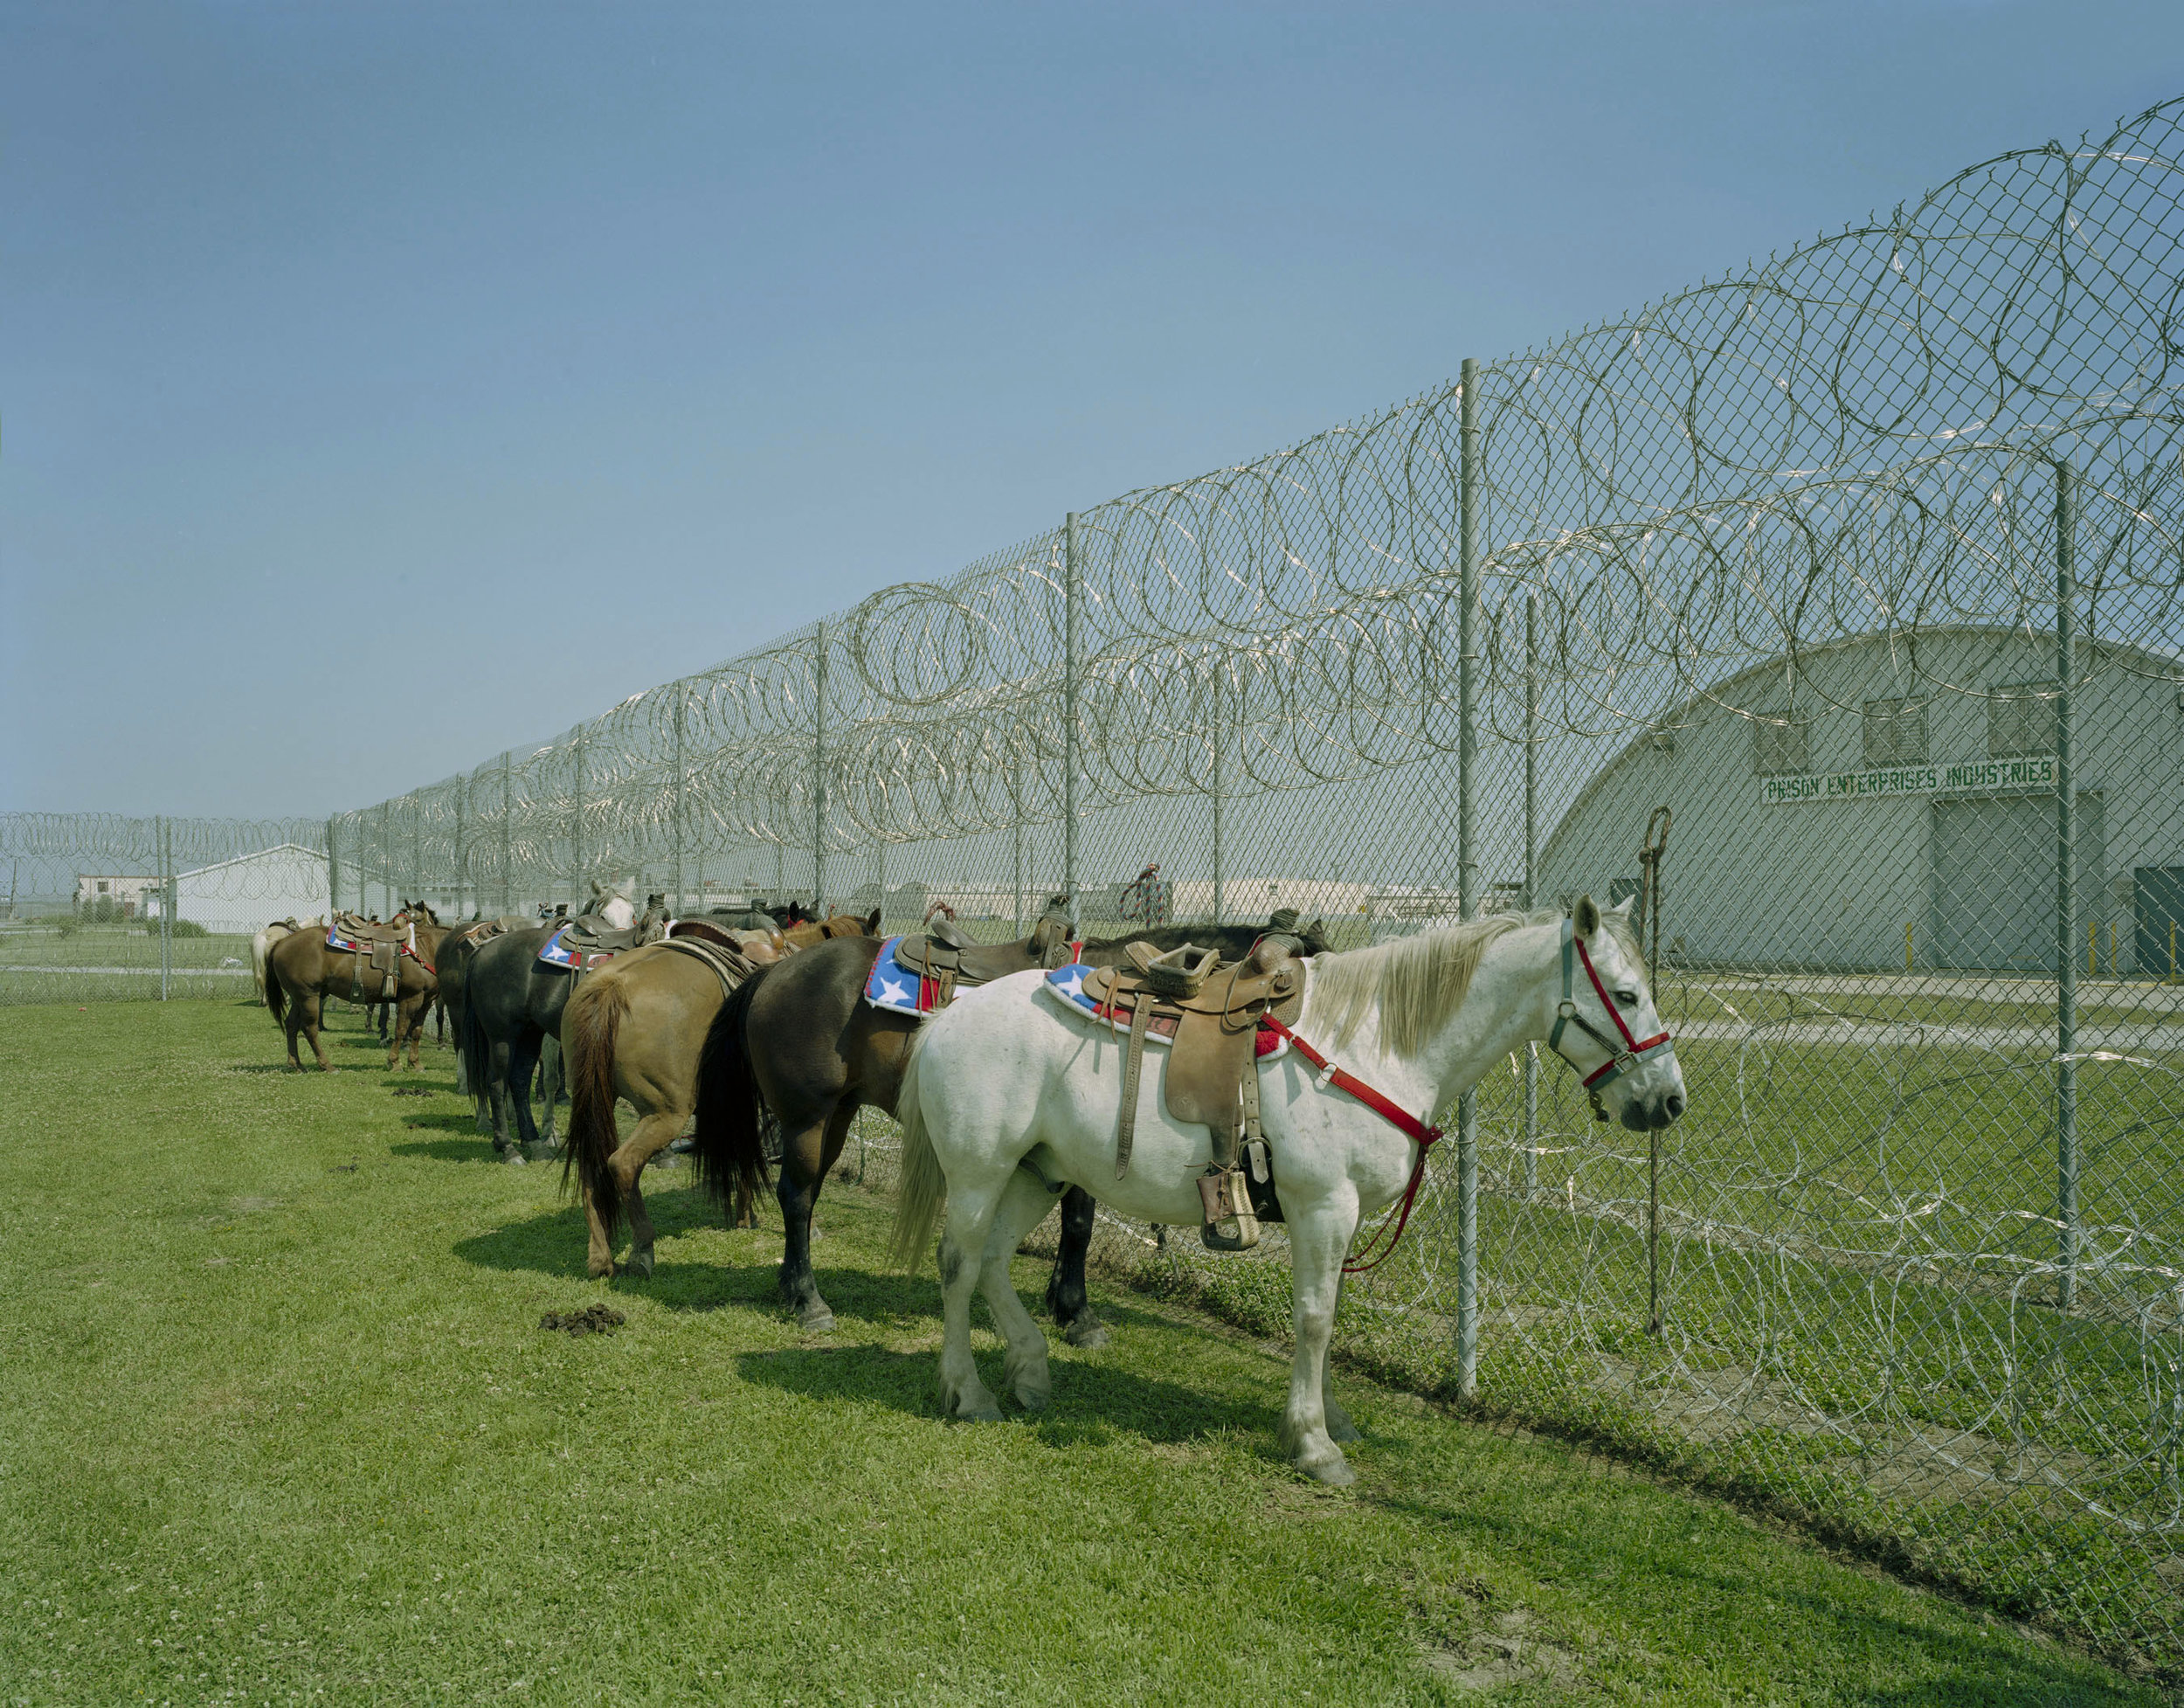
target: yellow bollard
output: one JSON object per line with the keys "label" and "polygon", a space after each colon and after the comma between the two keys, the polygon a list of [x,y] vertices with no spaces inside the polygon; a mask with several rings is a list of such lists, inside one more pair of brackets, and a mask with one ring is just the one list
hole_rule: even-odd
{"label": "yellow bollard", "polygon": [[1907,973],[1914,971],[1913,951],[1913,923],[1907,922],[1904,928],[1905,958],[1904,965]]}

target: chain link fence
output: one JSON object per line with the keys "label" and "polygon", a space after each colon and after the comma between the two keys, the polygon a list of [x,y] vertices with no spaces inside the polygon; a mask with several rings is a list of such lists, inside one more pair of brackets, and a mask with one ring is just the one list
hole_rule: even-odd
{"label": "chain link fence", "polygon": [[[2184,1058],[2184,526],[2180,402],[2180,102],[2090,140],[1998,157],[1907,206],[1254,462],[1115,500],[941,584],[900,585],[716,668],[637,695],[555,742],[293,835],[344,904],[419,894],[453,911],[574,899],[591,877],[671,893],[684,913],[760,895],[868,909],[902,930],[943,902],[978,936],[1019,935],[1051,893],[1075,895],[1088,930],[1302,909],[1342,948],[1582,892],[1639,906],[1693,1099],[1690,1116],[1653,1144],[1597,1124],[1559,1066],[1517,1058],[1465,1101],[1400,1256],[1351,1290],[1341,1341],[1384,1373],[1643,1454],[1796,1510],[2095,1638],[2174,1662],[2184,1580],[2184,1139],[2177,1115]],[[1284,1331],[1289,1288],[1278,1236],[1251,1258],[1216,1260],[1164,1230],[1108,1224],[1109,1261],[1199,1291],[1242,1320]],[[70,857],[25,853],[42,896],[69,908]],[[5,819],[5,851],[64,845],[52,821]],[[142,870],[159,833],[116,829],[115,872]]]}

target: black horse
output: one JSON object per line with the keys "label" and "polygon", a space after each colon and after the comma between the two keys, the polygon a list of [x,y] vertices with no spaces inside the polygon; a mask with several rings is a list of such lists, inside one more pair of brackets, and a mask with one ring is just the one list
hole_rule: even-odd
{"label": "black horse", "polygon": [[[823,942],[758,972],[731,993],[709,1029],[700,1068],[695,1149],[700,1177],[725,1208],[736,1190],[751,1191],[765,1176],[771,1133],[779,1138],[784,1248],[778,1280],[780,1297],[806,1330],[826,1331],[834,1321],[815,1283],[810,1262],[810,1220],[822,1182],[838,1158],[857,1110],[867,1104],[893,1115],[916,1019],[873,1007],[862,999],[879,945],[867,938]],[[1061,1200],[1061,1242],[1047,1295],[1047,1306],[1072,1345],[1100,1345],[1107,1332],[1088,1304],[1084,1271],[1096,1207],[1090,1195],[1073,1186]],[[1261,936],[1276,930],[1299,940],[1305,955],[1326,951],[1321,921],[1303,928],[1286,912],[1265,926],[1163,926],[1084,945],[1079,958],[1092,965],[1116,965],[1129,944],[1144,942],[1165,951],[1190,943],[1219,950],[1224,960],[1241,960]],[[1024,968],[1037,966],[1058,927],[1052,913],[1019,947]]]}
{"label": "black horse", "polygon": [[[553,1147],[555,1112],[561,1089],[559,1036],[563,1010],[578,974],[540,962],[539,952],[567,920],[557,917],[540,926],[517,930],[491,939],[470,952],[459,972],[463,1012],[460,1034],[471,1092],[489,1101],[494,1149],[506,1162],[521,1163],[533,1146]],[[543,1062],[543,1124],[533,1121],[530,1106],[531,1079]],[[666,916],[657,904],[649,908],[639,924],[656,924]],[[509,1131],[512,1105],[515,1131]]]}

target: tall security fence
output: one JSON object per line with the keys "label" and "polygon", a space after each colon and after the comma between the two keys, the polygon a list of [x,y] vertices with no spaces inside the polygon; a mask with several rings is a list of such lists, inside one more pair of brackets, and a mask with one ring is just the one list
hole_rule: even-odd
{"label": "tall security fence", "polygon": [[[2184,1058],[2184,657],[2179,121],[2172,102],[2093,140],[2003,156],[1894,212],[1461,380],[1264,460],[1113,500],[943,583],[900,585],[716,668],[635,696],[556,741],[319,826],[331,889],[349,903],[390,890],[489,910],[574,897],[591,878],[669,891],[685,912],[752,892],[882,911],[898,930],[942,902],[985,937],[1015,934],[1051,893],[1071,894],[1089,930],[1303,909],[1343,948],[1585,892],[1638,907],[1693,1099],[1684,1122],[1651,1143],[1595,1124],[1559,1063],[1517,1057],[1462,1103],[1400,1255],[1350,1290],[1343,1342],[1390,1373],[1668,1460],[1899,1548],[1931,1569],[2174,1663],[2184,1574],[2184,1140],[2176,1115]],[[1277,1332],[1288,1305],[1278,1237],[1254,1258],[1215,1260],[1166,1230],[1112,1226],[1110,1256],[1188,1284]]]}

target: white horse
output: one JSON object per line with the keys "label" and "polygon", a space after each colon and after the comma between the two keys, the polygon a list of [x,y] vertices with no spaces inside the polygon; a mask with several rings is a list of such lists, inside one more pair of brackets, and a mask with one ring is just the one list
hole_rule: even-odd
{"label": "white horse", "polygon": [[638,917],[633,903],[618,889],[594,880],[591,882],[591,907],[586,910],[604,918],[612,930],[624,930],[633,924]]}
{"label": "white horse", "polygon": [[[1338,1443],[1358,1434],[1326,1392],[1330,1338],[1347,1252],[1362,1220],[1414,1190],[1425,1148],[1395,1122],[1434,1140],[1422,1122],[1476,1085],[1490,1067],[1531,1041],[1551,1042],[1623,1125],[1637,1131],[1669,1125],[1686,1106],[1682,1073],[1657,1014],[1625,905],[1604,915],[1587,896],[1568,915],[1503,916],[1310,961],[1293,1049],[1261,1064],[1261,1115],[1293,1256],[1295,1356],[1282,1433],[1296,1466],[1330,1484],[1354,1480]],[[1006,1345],[1005,1382],[1026,1408],[1042,1408],[1050,1393],[1047,1342],[1010,1283],[1008,1260],[1067,1182],[1084,1186],[1123,1214],[1169,1226],[1193,1227],[1204,1215],[1197,1179],[1211,1162],[1211,1134],[1170,1117],[1153,1071],[1143,1075],[1133,1155],[1125,1178],[1115,1179],[1123,1043],[1112,1029],[1076,1017],[1041,988],[1047,974],[1032,971],[963,992],[918,1034],[897,1104],[905,1140],[895,1248],[899,1261],[919,1262],[944,1205],[946,1222],[938,1253],[945,1324],[940,1372],[943,1410],[971,1420],[1000,1415],[972,1360],[970,1297],[981,1290]],[[1383,1115],[1346,1086],[1379,1093],[1393,1109]],[[1339,1065],[1343,1077],[1315,1069],[1313,1055]]]}

